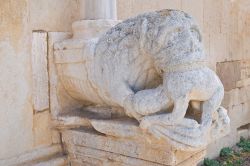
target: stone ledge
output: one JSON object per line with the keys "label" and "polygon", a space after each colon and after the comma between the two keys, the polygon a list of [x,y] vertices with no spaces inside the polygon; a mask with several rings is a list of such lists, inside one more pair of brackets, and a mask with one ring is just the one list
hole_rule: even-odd
{"label": "stone ledge", "polygon": [[28,163],[24,165],[37,166],[66,166],[68,165],[67,158],[66,156],[60,155],[56,155],[58,156],[53,156],[50,158],[40,161],[39,161],[32,163],[28,164],[30,163]]}
{"label": "stone ledge", "polygon": [[36,161],[44,161],[45,163],[46,159],[48,159],[52,160],[54,155],[58,157],[59,154],[62,154],[62,149],[61,145],[57,144],[58,145],[54,145],[41,148],[36,149],[28,152],[24,154],[19,155],[12,158],[0,160],[0,165],[9,166],[9,165],[13,166],[17,165],[21,165],[25,163],[25,165],[32,165],[36,163]]}

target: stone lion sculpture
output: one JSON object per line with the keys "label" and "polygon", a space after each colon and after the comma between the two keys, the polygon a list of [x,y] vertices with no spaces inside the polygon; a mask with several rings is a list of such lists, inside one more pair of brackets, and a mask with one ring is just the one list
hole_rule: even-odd
{"label": "stone lion sculpture", "polygon": [[[202,38],[198,27],[193,18],[186,13],[176,10],[162,10],[160,11],[146,13],[124,21],[116,25],[99,38],[89,40],[84,50],[84,56],[83,72],[77,74],[82,75],[82,94],[76,98],[95,104],[123,107],[129,117],[135,118],[140,124],[141,128],[159,137],[166,136],[183,143],[193,146],[197,146],[203,144],[193,140],[197,137],[204,135],[210,130],[215,114],[223,121],[223,125],[229,123],[226,111],[220,105],[224,95],[224,89],[222,83],[215,73],[206,66],[204,50],[202,44]],[[202,113],[200,125],[194,120],[185,117],[189,104],[197,100],[202,103],[201,109]],[[166,111],[173,107],[172,111],[168,112]],[[170,126],[169,130],[165,129]]]}

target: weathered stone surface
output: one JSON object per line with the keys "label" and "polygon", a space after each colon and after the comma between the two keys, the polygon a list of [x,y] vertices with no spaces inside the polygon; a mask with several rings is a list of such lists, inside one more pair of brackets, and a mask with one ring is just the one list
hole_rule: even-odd
{"label": "weathered stone surface", "polygon": [[226,91],[228,91],[232,89],[236,88],[236,82],[240,80],[240,63],[239,61],[235,61],[233,62],[229,62],[217,63],[217,73],[220,78],[221,79],[223,84]]}
{"label": "weathered stone surface", "polygon": [[38,32],[33,32],[32,45],[32,66],[33,86],[33,106],[35,111],[43,111],[49,108],[49,99],[48,74],[47,49],[47,32],[40,31]]}
{"label": "weathered stone surface", "polygon": [[32,149],[33,143],[32,139],[33,135],[32,130],[33,115],[32,100],[32,84],[31,65],[30,61],[31,57],[31,31],[27,25],[28,23],[24,20],[28,20],[29,13],[27,1],[26,0],[14,1],[2,0],[0,7],[0,79],[0,136],[1,134],[0,143],[0,160],[9,158],[20,154]]}
{"label": "weathered stone surface", "polygon": [[201,163],[202,159],[203,160],[206,153],[206,151],[203,151],[199,152],[193,155],[184,161],[177,165],[178,166],[195,166],[200,165],[197,163]]}
{"label": "weathered stone surface", "polygon": [[[225,110],[219,108],[224,94],[223,86],[216,74],[205,65],[205,55],[203,50],[201,34],[197,25],[191,16],[186,13],[176,10],[162,10],[143,14],[133,18],[124,21],[109,29],[117,21],[107,20],[94,20],[96,21],[85,20],[76,23],[79,27],[84,27],[84,31],[73,24],[73,30],[74,34],[72,39],[55,44],[55,61],[60,82],[70,96],[86,105],[90,104],[94,105],[118,107],[123,108],[128,116],[138,120],[141,129],[146,131],[157,137],[173,141],[184,146],[191,146],[198,149],[207,145],[210,137],[208,136],[213,120],[213,116],[218,117],[217,125],[222,126],[229,125],[229,121]],[[194,120],[184,118],[190,101],[194,100],[204,102],[202,108],[201,123],[199,124]],[[106,132],[110,132],[109,125],[104,125],[102,131],[107,128]],[[166,112],[174,106],[171,114]],[[142,69],[140,64],[144,64]],[[78,42],[82,45],[75,44]],[[159,116],[158,112],[162,112]],[[96,125],[95,121],[92,125]]]}
{"label": "weathered stone surface", "polygon": [[147,137],[151,140],[147,140],[145,137],[140,140],[126,139],[119,138],[102,135],[93,130],[89,129],[80,129],[74,129],[61,132],[64,144],[69,154],[70,160],[73,163],[78,163],[84,166],[85,162],[94,165],[103,165],[104,163],[109,165],[132,165],[136,166],[143,165],[177,165],[184,161],[192,156],[200,156],[193,163],[197,164],[205,154],[199,152],[203,150],[188,152],[174,150],[170,145],[155,139],[152,137]]}
{"label": "weathered stone surface", "polygon": [[230,62],[225,62],[217,63],[217,73],[220,78],[221,79],[223,84],[226,91],[229,91],[236,88],[240,88],[246,86],[248,86],[250,83],[250,78],[249,80],[250,74],[249,76],[250,70],[250,61],[228,61]]}
{"label": "weathered stone surface", "polygon": [[[72,22],[80,18],[79,13],[80,9],[78,0],[20,0],[16,1],[2,0],[0,7],[0,73],[1,77],[0,82],[0,104],[1,108],[0,115],[0,133],[1,137],[0,146],[0,158],[3,159],[18,155],[34,148],[33,145],[33,121],[35,117],[33,117],[31,94],[32,92],[31,60],[32,30],[56,31],[61,32],[70,31]],[[208,56],[212,65],[219,61],[227,61],[249,59],[249,45],[250,41],[249,34],[250,21],[249,6],[249,1],[245,0],[237,1],[234,0],[230,1],[203,0],[199,1],[179,0],[135,0],[117,0],[119,19],[125,19],[142,12],[165,8],[181,9],[195,16],[200,25],[205,31],[203,41],[206,47]],[[239,136],[236,131],[232,131],[230,135],[216,142],[209,145],[210,150],[210,154],[220,150],[224,146],[229,146],[238,140],[231,137],[232,135],[236,138]],[[232,100],[231,105],[239,105],[239,102],[249,103],[249,100]],[[241,114],[234,114],[231,118],[237,117]],[[240,91],[248,91],[244,86]],[[244,98],[241,92],[239,98]],[[232,109],[223,104],[227,109]],[[43,128],[41,125],[37,128]],[[234,93],[238,93],[236,89]],[[226,51],[224,49],[225,45]]]}
{"label": "weathered stone surface", "polygon": [[43,147],[44,148],[38,148],[25,153],[21,155],[15,156],[15,157],[3,160],[0,160],[0,165],[4,165],[9,166],[9,165],[13,166],[24,165],[33,165],[31,164],[41,160],[50,158],[51,159],[56,156],[58,157],[58,153],[59,155],[62,153],[62,149],[61,145],[57,144],[56,145]]}
{"label": "weathered stone surface", "polygon": [[105,120],[91,120],[91,124],[95,129],[96,130],[107,135],[124,138],[137,138],[142,139],[142,131],[138,128],[139,125],[137,121],[132,119],[126,119],[122,118],[124,119]]}
{"label": "weathered stone surface", "polygon": [[80,10],[80,15],[81,19],[90,20],[105,19],[116,20],[117,18],[116,1],[117,0],[83,0],[81,1],[80,2],[80,7],[86,10]]}
{"label": "weathered stone surface", "polygon": [[[49,110],[45,110],[47,111],[40,112],[35,114],[33,120],[33,146],[36,147],[43,146],[47,146],[52,144],[52,138],[51,121],[51,116]],[[46,137],[44,136],[45,134],[46,136]]]}
{"label": "weathered stone surface", "polygon": [[87,147],[82,146],[72,146],[72,147],[68,149],[70,154],[69,155],[70,160],[73,165],[77,162],[78,163],[74,165],[78,165],[78,166],[87,164],[92,165],[100,166],[105,165],[112,165],[116,166],[123,165],[128,165],[128,166],[132,165],[137,166],[141,165],[150,166],[159,166],[162,164],[158,164],[153,162],[142,160],[135,158],[122,155],[114,153]]}
{"label": "weathered stone surface", "polygon": [[30,163],[30,165],[35,166],[68,166],[68,164],[67,157],[65,156],[54,156],[54,158],[48,159],[47,160],[45,159],[44,161],[40,161],[32,163]]}
{"label": "weathered stone surface", "polygon": [[[78,146],[80,147],[76,147],[69,153],[73,153],[74,155],[70,154],[70,162],[72,166],[87,166],[85,165],[93,166],[91,165],[101,166],[105,165],[112,166],[158,166],[163,166],[163,164],[159,164],[157,163],[144,160],[142,160],[135,158],[112,153],[106,151],[98,150],[86,147],[82,147]],[[202,160],[203,159],[205,155],[205,151],[202,151],[192,155],[191,157],[176,166],[196,166],[198,162]]]}
{"label": "weathered stone surface", "polygon": [[65,91],[64,88],[60,82],[58,76],[58,72],[55,65],[54,58],[54,45],[55,43],[69,38],[72,36],[70,33],[64,32],[49,32],[48,35],[48,46],[49,52],[48,56],[49,62],[49,78],[50,98],[50,108],[52,116],[52,119],[57,119],[60,113],[64,113],[66,109],[68,111],[73,110],[80,107],[77,101],[73,100]]}
{"label": "weathered stone surface", "polygon": [[225,108],[228,108],[233,106],[238,105],[245,103],[247,103],[250,99],[250,86],[244,86],[244,87],[232,89],[232,90],[225,92],[225,94],[222,104]]}
{"label": "weathered stone surface", "polygon": [[230,132],[227,136],[223,137],[222,138],[212,142],[207,148],[208,153],[207,154],[208,157],[217,157],[220,151],[223,147],[229,147],[235,145],[236,142],[239,142],[241,136],[245,136],[248,135],[245,127],[244,126],[250,123],[250,117],[249,119],[250,114],[249,107],[250,100],[249,100],[244,103],[238,103],[240,104],[235,103],[235,105],[232,105],[228,107],[228,114],[231,120],[230,125]]}
{"label": "weathered stone surface", "polygon": [[[198,126],[199,126],[196,122],[189,119],[184,119],[181,124],[177,124],[173,127],[164,127],[157,125],[151,126],[154,131],[154,136],[160,139],[164,140],[169,144],[180,150],[192,151],[202,149],[204,144],[206,143],[224,136],[224,133],[228,133],[230,129],[228,125],[224,125],[229,122],[223,122],[229,119],[224,119],[226,112],[221,107],[218,113],[218,117],[215,117],[215,123],[212,124],[211,130],[209,134],[205,135],[199,130]],[[121,138],[127,138],[140,140],[146,139],[150,140],[150,136],[148,139],[148,135],[140,130],[138,122],[135,120],[131,119],[119,118],[121,119],[105,120],[90,120],[91,124],[94,128],[96,130],[107,135],[116,137]],[[185,139],[178,142],[178,140],[182,139],[183,135],[188,135]]]}
{"label": "weathered stone surface", "polygon": [[81,10],[79,1],[71,0],[52,0],[54,1],[46,0],[41,1],[39,0],[31,0],[33,1],[28,1],[28,4],[30,16],[30,20],[28,20],[28,24],[31,30],[43,30],[49,32],[66,32],[71,30],[72,21],[73,22],[77,20],[80,19],[80,10]]}
{"label": "weathered stone surface", "polygon": [[52,122],[54,123],[53,126],[55,126],[57,128],[74,128],[78,127],[83,126],[91,127],[91,120],[96,119],[110,119],[116,117],[120,117],[124,116],[124,113],[120,111],[114,111],[112,108],[108,107],[107,108],[101,107],[94,107],[88,106],[90,107],[84,107],[78,110],[76,110],[69,112],[60,114],[57,118],[57,119]]}

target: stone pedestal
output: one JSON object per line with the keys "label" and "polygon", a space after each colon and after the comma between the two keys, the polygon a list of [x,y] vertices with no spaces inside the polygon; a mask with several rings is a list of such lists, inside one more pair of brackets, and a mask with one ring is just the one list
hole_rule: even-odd
{"label": "stone pedestal", "polygon": [[141,135],[141,139],[123,138],[119,138],[105,135],[98,132],[93,129],[89,128],[85,128],[81,127],[83,128],[70,129],[62,131],[62,140],[69,157],[69,161],[72,166],[80,166],[78,165],[87,166],[85,165],[95,166],[143,166],[194,166],[198,163],[204,158],[205,154],[205,150],[189,151],[181,151],[176,149],[169,144],[161,142],[161,140],[154,139],[149,136]]}

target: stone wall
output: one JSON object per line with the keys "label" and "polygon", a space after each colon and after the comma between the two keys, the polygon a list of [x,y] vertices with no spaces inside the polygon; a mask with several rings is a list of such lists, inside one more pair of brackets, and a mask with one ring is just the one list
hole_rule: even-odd
{"label": "stone wall", "polygon": [[50,119],[49,106],[45,109],[39,112],[34,109],[32,94],[33,93],[32,86],[32,69],[31,65],[32,53],[32,31],[71,31],[71,23],[78,18],[78,0],[41,0],[0,0],[0,136],[0,159],[7,159],[33,150],[39,148],[48,146],[59,141],[58,135],[50,129]]}
{"label": "stone wall", "polygon": [[30,56],[29,51],[30,47],[29,34],[29,30],[26,23],[28,15],[28,5],[27,1],[15,1],[2,0],[0,7],[0,71],[1,75],[0,84],[1,89],[0,102],[1,107],[0,112],[0,127],[1,125],[0,133],[1,137],[0,146],[1,147],[0,154],[0,158],[7,158],[23,152],[32,148],[32,141],[33,131],[32,133],[33,119],[32,106],[30,101],[31,99],[31,93],[30,86],[31,88],[30,61]]}
{"label": "stone wall", "polygon": [[[37,148],[49,146],[59,141],[58,135],[50,127],[50,119],[49,106],[41,111],[35,111],[32,96],[32,69],[31,65],[32,55],[32,32],[60,32],[71,31],[71,26],[72,22],[79,19],[79,0],[0,0],[0,93],[0,160],[10,158],[27,152]],[[250,53],[249,49],[250,39],[250,2],[247,0],[162,0],[117,0],[118,19],[124,19],[142,12],[156,10],[166,8],[181,9],[193,15],[197,20],[203,32],[203,38],[208,57],[210,67],[217,72],[225,86],[226,93],[223,104],[229,111],[232,123],[232,131],[230,135],[217,141],[210,146],[207,153],[211,156],[216,155],[221,147],[231,145],[238,140],[240,135],[249,136],[250,110]]]}

